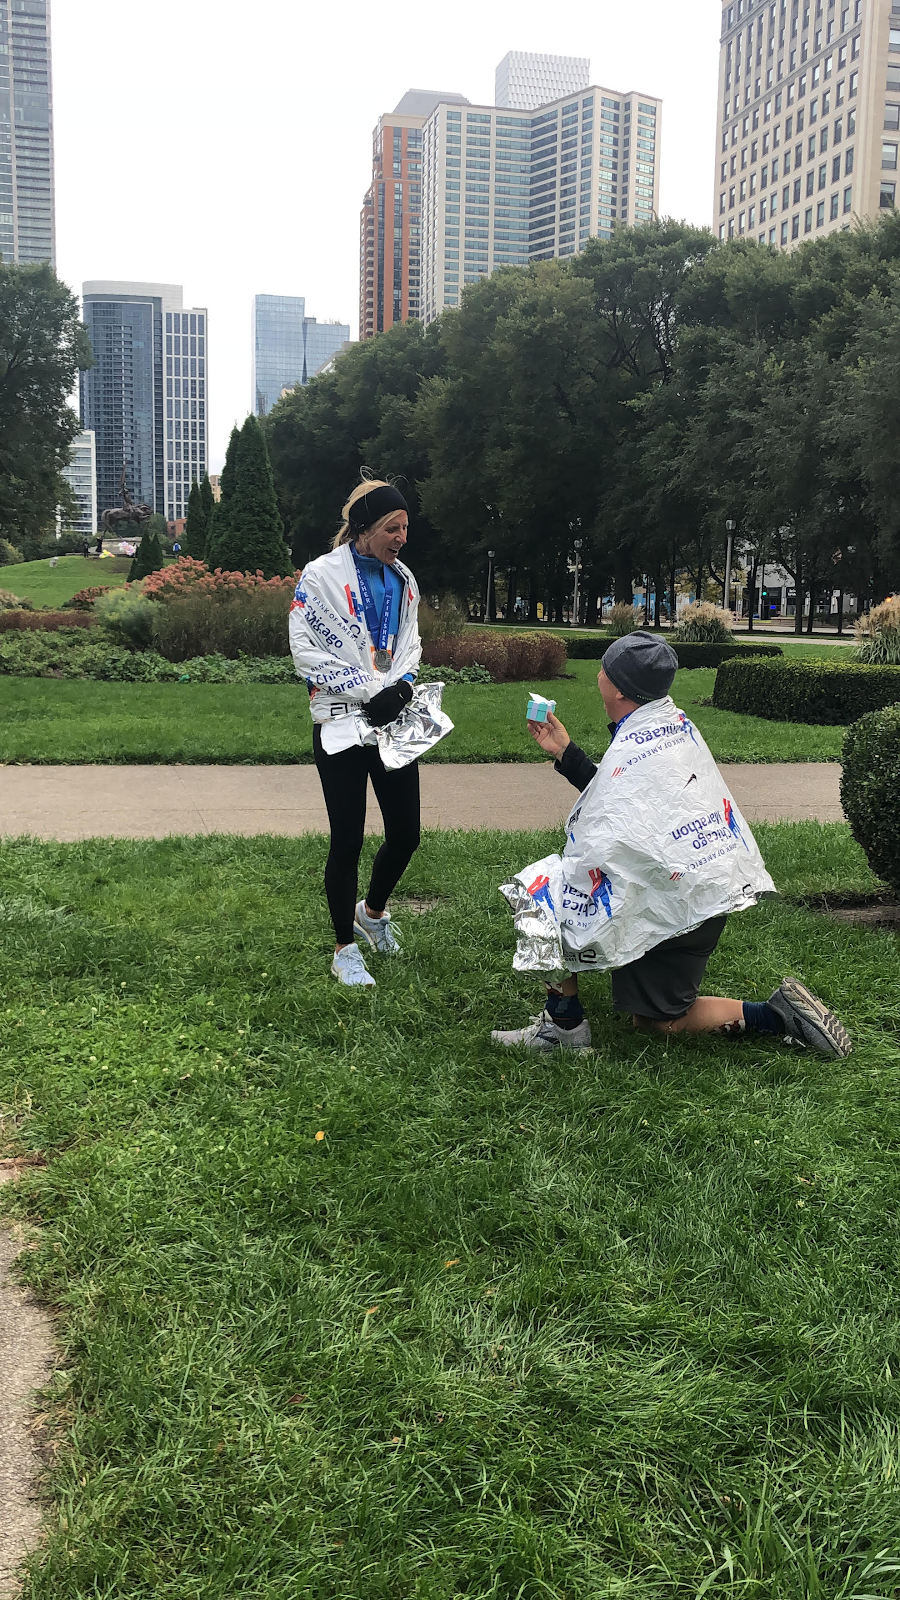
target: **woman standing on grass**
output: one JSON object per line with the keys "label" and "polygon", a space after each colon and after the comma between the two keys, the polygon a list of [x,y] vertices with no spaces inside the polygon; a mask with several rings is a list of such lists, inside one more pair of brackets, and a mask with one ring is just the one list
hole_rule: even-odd
{"label": "woman standing on grass", "polygon": [[[290,614],[290,641],[295,667],[310,689],[314,756],[329,817],[331,841],[325,872],[325,888],[337,943],[330,972],[344,985],[374,985],[359,944],[386,955],[401,954],[386,906],[391,894],[420,842],[419,765],[402,748],[397,720],[412,701],[421,648],[417,620],[419,593],[413,574],[397,560],[407,541],[408,507],[403,495],[386,481],[366,480],[353,491],[343,508],[343,521],[330,552],[310,562],[300,576]],[[357,901],[358,865],[363,841],[369,776],[383,816],[385,839],[377,854],[365,899]]]}

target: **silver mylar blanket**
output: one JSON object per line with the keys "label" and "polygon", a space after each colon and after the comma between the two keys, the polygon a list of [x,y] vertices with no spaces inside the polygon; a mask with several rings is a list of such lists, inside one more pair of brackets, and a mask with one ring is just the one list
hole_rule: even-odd
{"label": "silver mylar blanket", "polygon": [[632,713],[623,724],[567,820],[565,850],[526,867],[500,889],[513,910],[517,939],[514,968],[558,978],[569,971],[619,969],[659,944],[695,928],[711,917],[752,907],[759,896],[776,892],[756,844],[701,735],[668,696]]}
{"label": "silver mylar blanket", "polygon": [[401,768],[422,756],[455,728],[453,722],[442,709],[443,682],[434,682],[415,686],[413,700],[394,721],[384,727],[373,730],[369,726],[368,735],[375,733],[383,765],[389,771]]}

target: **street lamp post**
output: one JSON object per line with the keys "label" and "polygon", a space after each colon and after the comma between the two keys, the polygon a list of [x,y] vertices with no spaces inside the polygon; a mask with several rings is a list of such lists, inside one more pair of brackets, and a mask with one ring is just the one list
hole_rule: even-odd
{"label": "street lamp post", "polygon": [[487,553],[488,557],[488,572],[486,590],[485,615],[485,622],[491,620],[490,615],[490,604],[493,575],[493,564],[495,556],[495,550],[489,549]]}
{"label": "street lamp post", "polygon": [[579,539],[574,541],[575,561],[574,593],[573,600],[572,626],[577,626],[578,622],[579,600],[580,557],[583,541]]}
{"label": "street lamp post", "polygon": [[734,521],[729,519],[725,525],[727,536],[727,544],[725,578],[724,596],[723,605],[725,610],[730,610],[730,598],[733,555],[733,539],[735,527]]}

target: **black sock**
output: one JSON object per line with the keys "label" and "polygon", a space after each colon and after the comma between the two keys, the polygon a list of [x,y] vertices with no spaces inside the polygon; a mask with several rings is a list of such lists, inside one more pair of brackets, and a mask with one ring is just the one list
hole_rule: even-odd
{"label": "black sock", "polygon": [[779,1016],[767,1002],[743,1002],[742,1006],[745,1026],[749,1029],[767,1034],[782,1036],[785,1031],[784,1024]]}
{"label": "black sock", "polygon": [[548,989],[545,1009],[557,1026],[566,1031],[576,1028],[584,1019],[583,1008],[578,994],[567,996],[556,990]]}

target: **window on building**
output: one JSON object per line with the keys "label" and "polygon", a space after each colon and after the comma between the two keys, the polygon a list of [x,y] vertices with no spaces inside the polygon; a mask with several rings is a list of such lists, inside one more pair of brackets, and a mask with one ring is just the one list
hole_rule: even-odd
{"label": "window on building", "polygon": [[839,211],[839,197],[836,191],[831,197],[830,206],[830,220],[834,221],[838,219]]}
{"label": "window on building", "polygon": [[795,214],[792,220],[791,235],[792,239],[796,239],[799,237],[800,229],[800,219],[799,214]]}
{"label": "window on building", "polygon": [[884,125],[884,129],[900,129],[900,104],[888,104],[885,106]]}
{"label": "window on building", "polygon": [[805,209],[804,218],[804,233],[808,233],[812,231],[812,226],[813,208],[810,207]]}
{"label": "window on building", "polygon": [[882,170],[897,170],[897,156],[898,146],[896,142],[883,141],[881,148],[881,162]]}
{"label": "window on building", "polygon": [[819,168],[818,179],[818,188],[820,192],[827,187],[827,163],[823,163]]}
{"label": "window on building", "polygon": [[851,147],[845,151],[845,175],[849,175],[853,172],[854,166],[854,149]]}
{"label": "window on building", "polygon": [[820,201],[817,206],[816,223],[817,228],[823,226],[825,221],[825,201]]}
{"label": "window on building", "polygon": [[836,182],[839,181],[841,174],[841,159],[840,155],[836,155],[833,159],[832,164],[832,182]]}
{"label": "window on building", "polygon": [[814,191],[814,174],[811,169],[806,175],[806,196],[808,197],[812,195]]}
{"label": "window on building", "polygon": [[880,190],[879,205],[881,209],[892,209],[895,205],[896,183],[892,181],[882,181],[880,185]]}
{"label": "window on building", "polygon": [[852,210],[852,186],[847,186],[843,192],[843,211],[845,215]]}
{"label": "window on building", "polygon": [[780,241],[782,246],[786,246],[788,242],[788,223],[786,219],[781,225]]}

